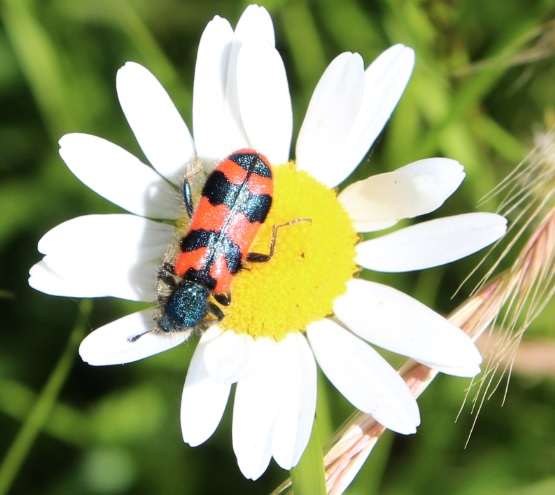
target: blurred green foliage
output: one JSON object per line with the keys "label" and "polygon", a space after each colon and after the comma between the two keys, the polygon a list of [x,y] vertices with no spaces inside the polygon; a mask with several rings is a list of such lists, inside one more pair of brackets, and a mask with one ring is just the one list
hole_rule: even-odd
{"label": "blurred green foliage", "polygon": [[[79,131],[100,135],[142,156],[118,105],[114,83],[116,70],[128,60],[138,61],[153,71],[166,87],[189,125],[196,48],[205,24],[217,13],[235,24],[247,3],[227,0],[88,0],[0,0],[0,370],[0,457],[7,452],[31,413],[38,417],[38,437],[31,436],[11,494],[161,494],[265,493],[274,488],[287,474],[274,465],[256,484],[241,478],[231,447],[230,409],[213,438],[195,450],[182,443],[179,424],[180,394],[193,343],[133,365],[92,368],[76,359],[54,404],[35,402],[53,377],[77,321],[83,317],[91,329],[133,310],[134,304],[111,300],[96,300],[90,314],[76,301],[46,296],[27,287],[27,269],[41,258],[35,247],[40,236],[58,223],[81,214],[118,211],[75,179],[57,155],[57,140],[67,132]],[[389,45],[402,42],[416,49],[417,67],[404,97],[370,157],[355,173],[357,179],[428,156],[449,156],[465,164],[468,179],[440,213],[466,212],[524,157],[532,142],[533,129],[552,112],[555,101],[555,7],[552,1],[362,0],[272,0],[264,3],[274,18],[278,47],[285,60],[293,99],[297,132],[315,83],[331,59],[343,51],[359,51],[367,63]],[[501,392],[482,411],[467,449],[463,449],[473,420],[467,407],[454,424],[468,381],[441,376],[420,400],[423,423],[415,437],[385,436],[348,492],[352,494],[471,494],[547,495],[555,492],[555,384],[552,377],[513,376],[505,408],[500,410]],[[449,298],[480,257],[474,257],[449,267],[409,276],[383,276],[379,278],[448,313],[457,304]],[[322,385],[320,432],[325,441],[352,409],[330,386]],[[554,312],[551,306],[529,332],[553,337]]]}

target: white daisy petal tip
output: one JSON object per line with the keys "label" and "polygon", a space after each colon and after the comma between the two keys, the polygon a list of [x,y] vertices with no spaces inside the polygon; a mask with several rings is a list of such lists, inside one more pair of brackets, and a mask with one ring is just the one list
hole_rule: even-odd
{"label": "white daisy petal tip", "polygon": [[225,96],[228,65],[230,47],[233,39],[233,30],[230,24],[226,19],[216,16],[207,26],[202,35],[199,45],[195,70],[193,94],[193,131],[197,155],[204,161],[217,162],[231,151],[231,145],[228,141],[224,120]]}
{"label": "white daisy petal tip", "polygon": [[430,158],[411,163],[392,172],[379,174],[351,184],[340,193],[338,198],[349,214],[357,231],[362,232],[372,232],[393,226],[400,220],[410,218],[429,213],[437,209],[453,194],[465,178],[464,168],[458,161],[441,158]]}
{"label": "white daisy petal tip", "polygon": [[399,374],[368,344],[333,321],[326,319],[308,325],[307,336],[316,359],[323,372],[344,397],[358,409],[373,416],[380,423],[390,430],[403,434],[413,434],[420,423],[420,416],[416,400]]}
{"label": "white daisy petal tip", "polygon": [[145,310],[137,313],[133,313],[108,324],[94,331],[83,340],[79,348],[79,353],[83,361],[94,366],[101,366],[119,364],[124,364],[140,360],[168,350],[186,341],[190,337],[190,332],[182,332],[170,335],[163,335],[158,332],[153,331],[154,323],[154,318],[151,310]]}
{"label": "white daisy petal tip", "polygon": [[105,294],[90,287],[82,279],[66,280],[58,274],[51,270],[46,262],[43,260],[30,267],[28,284],[34,289],[49,295],[80,298],[105,297]]}
{"label": "white daisy petal tip", "polygon": [[269,13],[265,7],[254,4],[250,4],[245,10],[238,21],[235,32],[237,37],[241,39],[252,37],[267,41],[269,43],[274,47],[275,41],[273,22]]}
{"label": "white daisy petal tip", "polygon": [[[459,329],[459,333],[456,337],[451,339],[451,345],[446,350],[445,354],[446,358],[441,360],[441,354],[432,362],[422,362],[439,372],[457,377],[472,378],[478,375],[481,371],[480,366],[483,360],[481,354],[469,336]],[[456,353],[456,358],[448,358],[453,355],[453,349]]]}
{"label": "white daisy petal tip", "polygon": [[399,417],[395,419],[395,422],[391,419],[389,413],[387,419],[380,421],[381,416],[380,412],[373,411],[369,411],[376,421],[384,426],[388,429],[402,435],[412,435],[417,433],[417,429],[420,425],[421,421],[419,411],[416,417],[409,418],[407,417]]}
{"label": "white daisy petal tip", "polygon": [[400,100],[409,81],[414,67],[415,55],[411,48],[399,44],[391,47],[378,56],[368,67],[364,74],[364,95],[359,110],[345,141],[341,143],[339,151],[343,163],[341,173],[336,176],[336,186],[346,178],[362,160],[374,143]]}
{"label": "white daisy petal tip", "polygon": [[360,112],[365,90],[365,80],[363,60],[358,53],[344,52],[337,56],[328,66],[321,77],[313,93],[297,139],[296,148],[296,163],[299,169],[306,171],[329,187],[335,187],[351,173],[357,163],[352,163],[344,170],[344,157],[347,152],[344,147]]}
{"label": "white daisy petal tip", "polygon": [[386,63],[387,66],[392,67],[396,67],[400,74],[405,74],[408,80],[414,68],[416,60],[416,57],[414,49],[401,43],[393,45],[380,54],[376,60],[376,61],[380,60]]}
{"label": "white daisy petal tip", "polygon": [[[43,260],[52,274],[65,281],[68,288],[70,284],[82,290],[88,288],[87,292],[137,301],[151,302],[156,299],[156,291],[153,282],[159,269],[160,256],[175,237],[171,226],[133,215],[120,214],[88,215],[68,220],[58,225],[45,234],[39,241],[39,251],[46,255]],[[75,248],[75,239],[89,239],[79,249]],[[88,263],[83,264],[83,259],[88,259]]]}
{"label": "white daisy petal tip", "polygon": [[399,55],[397,56],[403,57],[407,65],[414,66],[416,57],[414,49],[401,43],[397,43],[399,44],[393,45],[390,49],[393,51],[397,51]]}
{"label": "white daisy petal tip", "polygon": [[[79,133],[73,133],[64,136],[60,141],[59,154],[73,174],[90,189],[111,202],[136,215],[153,218],[175,219],[179,214],[179,208],[176,200],[172,200],[174,189],[158,174],[151,168],[123,148],[97,136]],[[127,187],[120,187],[124,182]],[[133,181],[128,180],[133,176]]]}
{"label": "white daisy petal tip", "polygon": [[338,56],[330,64],[322,76],[312,96],[306,116],[300,129],[296,147],[296,161],[299,168],[307,171],[330,187],[335,187],[348,177],[365,156],[380,133],[401,97],[410,78],[414,66],[415,54],[411,48],[398,44],[385,51],[365,70],[360,54],[346,52]]}
{"label": "white daisy petal tip", "polygon": [[473,378],[481,373],[481,360],[472,359],[468,359],[466,364],[462,365],[453,365],[449,364],[440,365],[433,363],[428,363],[427,365],[437,371],[445,374],[457,377],[466,378]]}
{"label": "white daisy petal tip", "polygon": [[470,365],[461,367],[451,366],[434,366],[432,363],[428,366],[439,372],[456,377],[465,378],[473,378],[481,373],[481,369],[479,365]]}
{"label": "white daisy petal tip", "polygon": [[116,77],[119,78],[124,77],[130,73],[135,72],[149,72],[145,67],[135,62],[131,61],[126,61],[123,66],[118,69]]}
{"label": "white daisy petal tip", "polygon": [[363,242],[357,245],[357,263],[368,269],[379,271],[395,273],[420,270],[439,266],[456,261],[479,251],[498,240],[507,232],[507,220],[499,214],[483,212],[476,212],[441,218],[413,225],[375,239]]}
{"label": "white daisy petal tip", "polygon": [[116,88],[120,105],[131,128],[143,152],[149,161],[160,174],[171,181],[178,182],[178,178],[182,173],[184,166],[192,161],[195,155],[194,143],[191,134],[166,90],[154,75],[148,69],[134,62],[128,62],[117,72],[116,83]]}
{"label": "white daisy petal tip", "polygon": [[349,281],[347,293],[336,300],[334,310],[337,318],[354,333],[366,341],[395,353],[409,357],[438,371],[456,376],[471,377],[479,373],[482,359],[480,353],[469,336],[442,316],[415,299],[394,288],[374,282],[357,279]]}

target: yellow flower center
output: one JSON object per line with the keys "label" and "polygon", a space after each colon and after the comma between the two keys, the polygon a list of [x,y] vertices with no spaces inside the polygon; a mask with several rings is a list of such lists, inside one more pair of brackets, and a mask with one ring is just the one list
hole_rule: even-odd
{"label": "yellow flower center", "polygon": [[307,173],[296,169],[294,163],[273,167],[274,177],[274,191],[272,208],[249,251],[264,254],[269,253],[274,225],[283,224],[299,219],[309,219],[278,228],[274,256],[267,262],[249,262],[235,277],[231,287],[232,302],[229,307],[223,308],[226,316],[219,325],[223,328],[257,337],[265,336],[281,340],[291,331],[304,331],[308,324],[331,314],[334,300],[346,291],[346,284],[358,270],[355,261],[355,246],[359,239],[346,212],[338,201],[336,192],[328,188]]}

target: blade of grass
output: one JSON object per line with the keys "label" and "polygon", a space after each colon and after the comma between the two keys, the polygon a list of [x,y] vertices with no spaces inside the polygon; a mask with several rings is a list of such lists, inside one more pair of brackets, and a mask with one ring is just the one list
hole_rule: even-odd
{"label": "blade of grass", "polygon": [[48,419],[60,392],[68,376],[74,361],[79,343],[83,338],[85,327],[92,305],[89,301],[84,301],[81,307],[82,310],[63,351],[45,386],[28,416],[6,454],[0,466],[0,495],[7,494],[30,451],[38,435]]}
{"label": "blade of grass", "polygon": [[291,476],[293,491],[294,495],[327,495],[326,489],[325,474],[323,460],[323,451],[317,420],[315,419],[309,443],[297,466],[291,470]]}
{"label": "blade of grass", "polygon": [[2,14],[4,25],[22,71],[34,96],[38,107],[47,125],[51,138],[56,141],[65,129],[72,128],[73,118],[66,100],[68,93],[65,82],[66,78],[63,72],[58,55],[60,49],[56,46],[34,11],[34,3],[30,0],[4,0]]}

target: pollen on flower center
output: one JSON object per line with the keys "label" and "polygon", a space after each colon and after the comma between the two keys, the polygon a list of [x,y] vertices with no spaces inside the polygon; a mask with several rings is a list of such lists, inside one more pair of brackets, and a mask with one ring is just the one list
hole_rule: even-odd
{"label": "pollen on flower center", "polygon": [[237,274],[231,288],[232,302],[225,310],[226,315],[220,325],[224,328],[256,337],[265,336],[280,340],[290,331],[303,331],[308,324],[331,314],[334,300],[346,290],[346,283],[357,270],[355,259],[355,245],[358,241],[358,237],[346,212],[337,200],[336,192],[326,187],[304,171],[299,171],[291,164],[274,167],[274,194],[272,208],[249,251],[265,254],[269,252],[274,225],[283,224],[299,219],[310,219],[279,228],[273,257],[270,261],[261,263],[246,263],[245,268]]}

